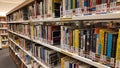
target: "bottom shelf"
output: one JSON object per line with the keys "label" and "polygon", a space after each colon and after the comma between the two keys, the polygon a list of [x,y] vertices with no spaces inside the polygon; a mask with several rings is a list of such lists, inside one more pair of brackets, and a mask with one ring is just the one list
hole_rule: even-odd
{"label": "bottom shelf", "polygon": [[[27,65],[25,61],[24,63],[24,61],[13,48],[9,45],[10,50],[12,50],[14,54],[14,55],[11,55],[10,53],[10,55],[17,65],[19,67],[21,67],[17,64],[19,63],[16,63],[15,55],[18,59],[20,59],[20,61],[26,66],[24,67],[31,68],[32,68],[31,64]],[[13,58],[13,56],[14,56],[14,57]]]}

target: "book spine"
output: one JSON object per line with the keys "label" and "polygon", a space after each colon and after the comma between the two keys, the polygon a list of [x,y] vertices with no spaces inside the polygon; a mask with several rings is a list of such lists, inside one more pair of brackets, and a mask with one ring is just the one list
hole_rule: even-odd
{"label": "book spine", "polygon": [[87,7],[88,3],[87,5],[87,0],[84,0],[84,7]]}
{"label": "book spine", "polygon": [[85,30],[81,30],[80,35],[81,42],[79,43],[81,43],[80,46],[80,55],[83,56],[84,56],[85,52],[85,48],[86,42],[85,44],[86,39],[86,36],[84,32],[85,32]]}
{"label": "book spine", "polygon": [[70,41],[69,39],[70,43],[70,50],[72,53],[72,49],[73,39],[73,30],[70,30]]}
{"label": "book spine", "polygon": [[71,3],[70,5],[70,0],[68,0],[68,10],[70,10],[70,9]]}
{"label": "book spine", "polygon": [[61,26],[61,48],[64,48],[64,32],[63,27],[65,26]]}
{"label": "book spine", "polygon": [[79,46],[79,35],[80,31],[79,30],[75,30],[75,41],[74,39],[75,43],[75,53],[78,54]]}
{"label": "book spine", "polygon": [[45,41],[47,44],[48,36],[48,26],[45,27],[46,33]]}
{"label": "book spine", "polygon": [[63,16],[67,15],[66,14],[66,0],[62,0],[63,6]]}
{"label": "book spine", "polygon": [[74,9],[72,7],[73,3],[72,0],[70,0],[70,9]]}
{"label": "book spine", "polygon": [[118,36],[118,34],[113,34],[112,45],[112,52],[111,57],[115,58],[116,51],[116,47],[117,43],[116,43]]}
{"label": "book spine", "polygon": [[90,50],[90,30],[87,30],[86,41],[85,49],[86,53],[86,57],[88,58]]}
{"label": "book spine", "polygon": [[[93,52],[93,46],[94,46],[93,42],[94,38],[93,40],[94,34],[94,29],[90,28],[90,52]],[[94,42],[96,42],[95,40]],[[94,48],[94,50],[95,50],[95,49]]]}
{"label": "book spine", "polygon": [[75,9],[75,6],[76,0],[72,0],[72,9]]}
{"label": "book spine", "polygon": [[76,4],[78,9],[79,7],[80,9],[80,0],[75,1],[78,2]]}
{"label": "book spine", "polygon": [[[120,40],[119,42],[120,38],[118,38],[117,40],[117,44],[116,57],[116,64],[115,68],[119,68],[120,64]],[[120,31],[119,30],[119,32],[120,32]],[[118,34],[118,36],[119,36],[119,35]]]}
{"label": "book spine", "polygon": [[64,0],[67,2],[65,2],[66,4],[65,5],[67,11],[68,9],[68,0]]}
{"label": "book spine", "polygon": [[112,34],[109,33],[108,36],[108,43],[107,47],[108,45],[107,52],[107,57],[110,58],[111,56],[112,43]]}
{"label": "book spine", "polygon": [[97,45],[97,34],[94,34],[93,37],[93,42],[92,40],[93,44],[92,51],[94,53],[96,53],[97,49],[96,50],[97,46],[96,43]]}
{"label": "book spine", "polygon": [[103,55],[104,51],[103,53],[104,49],[104,30],[100,30],[100,43],[101,47],[100,54]]}
{"label": "book spine", "polygon": [[96,45],[96,54],[100,53],[98,52],[99,46],[99,34],[97,34]]}
{"label": "book spine", "polygon": [[118,36],[118,34],[113,34],[112,43],[112,48],[111,52],[110,65],[111,67],[115,67],[115,63],[116,53],[117,41],[116,43]]}
{"label": "book spine", "polygon": [[109,33],[105,32],[105,36],[104,45],[104,54],[106,57],[107,54],[108,45],[107,47],[108,44],[108,34]]}

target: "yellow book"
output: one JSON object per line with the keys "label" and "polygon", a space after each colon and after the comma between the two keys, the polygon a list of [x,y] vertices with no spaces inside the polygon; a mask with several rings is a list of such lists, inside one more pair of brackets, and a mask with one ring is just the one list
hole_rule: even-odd
{"label": "yellow book", "polygon": [[34,38],[34,26],[33,25],[29,26],[31,27],[31,38]]}
{"label": "yellow book", "polygon": [[100,52],[101,50],[101,55],[103,55],[104,45],[104,32],[105,32],[102,28],[100,31],[100,42],[101,48]]}
{"label": "yellow book", "polygon": [[64,62],[66,62],[64,61],[71,59],[67,56],[62,58],[61,59],[61,68],[65,68]]}
{"label": "yellow book", "polygon": [[53,0],[48,0],[48,4],[49,2],[48,7],[48,15],[51,16],[53,12]]}
{"label": "yellow book", "polygon": [[80,0],[80,8],[83,8],[83,0]]}
{"label": "yellow book", "polygon": [[50,0],[46,1],[48,2],[47,8],[48,6],[47,10],[47,14],[49,18],[50,17],[53,16],[54,12],[54,3],[60,3],[62,1],[60,0]]}
{"label": "yellow book", "polygon": [[78,53],[79,45],[79,35],[80,31],[76,29],[75,32],[74,38],[75,36],[74,42],[75,48],[75,52]]}
{"label": "yellow book", "polygon": [[75,0],[72,0],[73,4],[72,2],[72,9],[75,9]]}
{"label": "yellow book", "polygon": [[62,2],[62,0],[54,0],[54,2]]}
{"label": "yellow book", "polygon": [[119,37],[117,41],[117,45],[116,56],[116,60],[119,61],[120,61],[120,39]]}
{"label": "yellow book", "polygon": [[115,68],[118,68],[120,65],[120,38],[117,39],[117,43],[116,56],[116,64]]}
{"label": "yellow book", "polygon": [[119,28],[118,37],[119,39],[120,36],[120,30]]}

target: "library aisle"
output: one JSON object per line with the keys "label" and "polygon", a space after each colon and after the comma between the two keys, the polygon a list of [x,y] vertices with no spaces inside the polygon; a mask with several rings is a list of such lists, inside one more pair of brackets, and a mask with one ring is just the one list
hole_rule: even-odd
{"label": "library aisle", "polygon": [[0,52],[0,68],[17,68],[16,64],[14,62],[10,56],[9,53],[9,49],[7,48],[5,49],[1,49]]}
{"label": "library aisle", "polygon": [[[120,68],[120,0],[17,0],[19,1],[13,0],[0,0],[0,13],[5,16],[0,16],[0,47],[4,50],[0,50],[0,68]],[[1,12],[5,8],[3,2],[7,2],[8,3],[7,8],[12,7],[13,3],[16,3],[16,7],[14,4],[14,8],[10,8],[10,10],[6,9],[6,13],[5,14],[1,13]],[[10,49],[4,49],[2,48],[7,46]],[[1,3],[3,9],[1,10]],[[18,3],[15,2],[20,2]]]}

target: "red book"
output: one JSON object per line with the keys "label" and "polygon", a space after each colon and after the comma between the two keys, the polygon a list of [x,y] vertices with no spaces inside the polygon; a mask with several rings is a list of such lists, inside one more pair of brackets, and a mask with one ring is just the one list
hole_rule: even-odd
{"label": "red book", "polygon": [[49,25],[48,28],[48,43],[53,44],[53,39],[54,41],[53,36],[54,36],[53,31],[55,34],[55,31],[60,31],[60,26],[55,26],[57,25],[52,26],[54,25]]}

